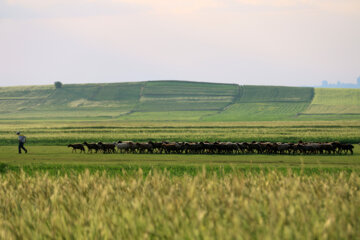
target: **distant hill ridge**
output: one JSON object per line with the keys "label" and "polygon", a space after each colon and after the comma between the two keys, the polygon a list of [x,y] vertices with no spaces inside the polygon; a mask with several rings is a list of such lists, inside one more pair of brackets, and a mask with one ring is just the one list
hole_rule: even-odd
{"label": "distant hill ridge", "polygon": [[143,82],[87,84],[65,84],[61,89],[55,89],[54,85],[44,86],[8,87],[0,88],[0,120],[24,119],[35,120],[100,120],[105,119],[142,121],[249,121],[315,119],[348,119],[360,116],[360,89],[317,89],[306,87],[254,86],[231,84],[210,83],[183,81],[149,81]]}

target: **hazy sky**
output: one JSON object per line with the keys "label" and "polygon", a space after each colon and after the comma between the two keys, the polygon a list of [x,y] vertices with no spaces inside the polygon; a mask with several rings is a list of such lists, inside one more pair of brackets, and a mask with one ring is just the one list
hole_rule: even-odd
{"label": "hazy sky", "polygon": [[319,85],[323,79],[333,83],[338,81],[355,83],[356,79],[360,74],[360,0],[107,0],[0,0],[0,86],[43,84],[51,84],[55,81],[66,83],[142,81],[147,80],[186,80],[248,84],[281,85]]}

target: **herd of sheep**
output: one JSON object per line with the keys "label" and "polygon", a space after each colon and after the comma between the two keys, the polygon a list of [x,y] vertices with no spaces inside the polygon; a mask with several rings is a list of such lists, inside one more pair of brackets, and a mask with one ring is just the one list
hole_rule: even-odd
{"label": "herd of sheep", "polygon": [[335,141],[326,143],[306,142],[299,141],[298,143],[260,142],[211,142],[169,142],[165,141],[161,142],[154,142],[150,141],[145,143],[134,142],[130,141],[120,141],[112,143],[104,143],[100,142],[96,143],[69,144],[68,147],[71,147],[73,152],[80,150],[80,153],[85,153],[85,146],[88,153],[131,153],[150,153],[169,154],[173,153],[178,154],[244,154],[248,153],[269,154],[347,154],[349,151],[352,155],[354,146],[351,144],[346,144]]}

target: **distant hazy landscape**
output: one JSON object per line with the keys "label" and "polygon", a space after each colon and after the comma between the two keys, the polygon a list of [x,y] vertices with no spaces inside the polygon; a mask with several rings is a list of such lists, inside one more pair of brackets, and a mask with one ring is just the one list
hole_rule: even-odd
{"label": "distant hazy landscape", "polygon": [[149,82],[101,84],[68,84],[56,90],[53,85],[43,86],[11,87],[0,88],[0,120],[54,120],[59,119],[76,121],[91,120],[148,121],[269,121],[276,120],[287,121],[310,120],[356,120],[360,118],[360,89],[333,89],[302,87],[254,86],[230,84],[222,84],[176,81],[151,81]]}

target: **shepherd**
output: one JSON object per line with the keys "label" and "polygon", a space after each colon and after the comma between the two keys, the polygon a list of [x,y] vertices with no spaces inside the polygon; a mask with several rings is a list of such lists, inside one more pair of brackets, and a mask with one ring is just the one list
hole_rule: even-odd
{"label": "shepherd", "polygon": [[24,145],[26,142],[26,137],[23,135],[18,131],[16,134],[18,135],[18,141],[19,143],[18,148],[19,154],[21,154],[21,150],[22,148],[25,152],[26,153],[28,152],[26,148],[25,149]]}

